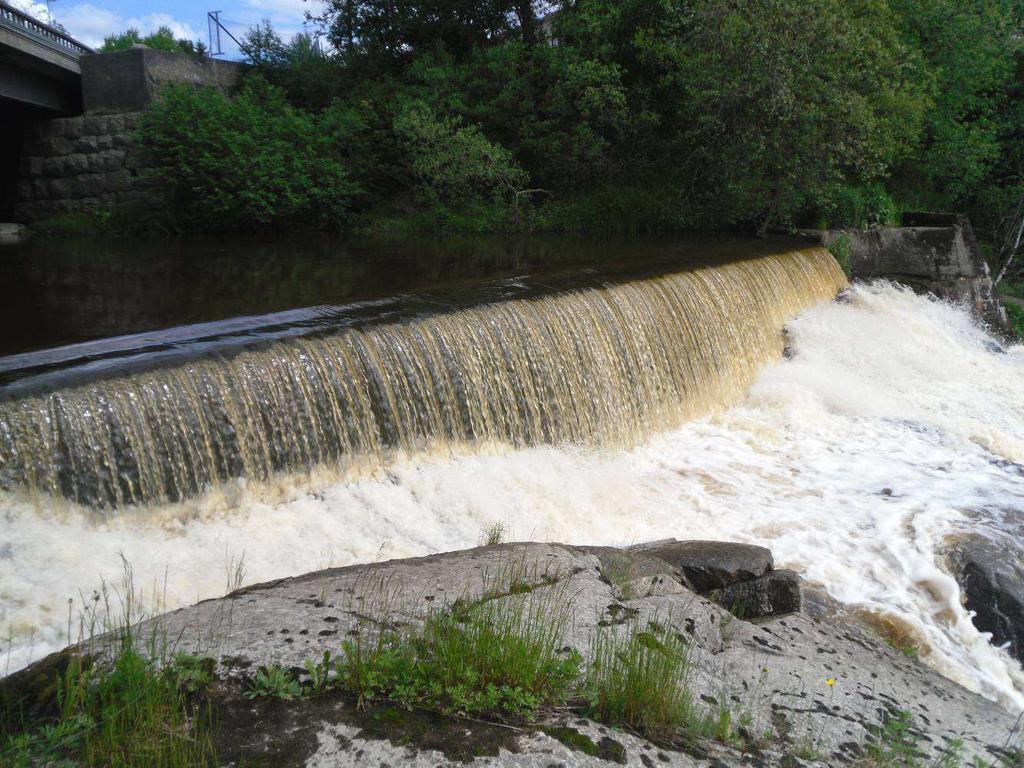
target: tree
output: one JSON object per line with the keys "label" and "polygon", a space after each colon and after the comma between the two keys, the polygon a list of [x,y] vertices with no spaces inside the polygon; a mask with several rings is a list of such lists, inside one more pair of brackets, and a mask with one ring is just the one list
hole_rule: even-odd
{"label": "tree", "polygon": [[920,60],[900,40],[897,21],[884,0],[673,0],[663,2],[580,0],[560,15],[558,35],[563,44],[619,68],[632,128],[627,134],[647,148],[639,160],[666,185],[677,189],[682,215],[693,223],[728,225],[755,223],[761,229],[788,221],[819,198],[831,184],[845,180],[883,179],[890,164],[907,154],[917,136],[927,102],[920,82]]}
{"label": "tree", "polygon": [[424,192],[433,200],[447,204],[464,204],[482,201],[513,202],[528,180],[528,176],[517,164],[508,150],[489,141],[476,126],[463,125],[458,118],[437,115],[423,102],[413,102],[400,113],[395,122],[395,130],[409,152],[411,170]]}
{"label": "tree", "polygon": [[187,39],[175,39],[173,32],[168,26],[163,26],[143,38],[137,28],[132,27],[123,32],[107,36],[99,50],[103,52],[126,50],[136,45],[144,45],[152,49],[164,51],[204,55],[207,47],[200,41],[194,42]]}
{"label": "tree", "polygon": [[330,40],[335,47],[367,60],[373,68],[387,71],[403,67],[425,53],[442,52],[460,61],[466,60],[474,50],[518,38],[531,42],[537,37],[538,13],[543,4],[534,0],[393,0],[387,3],[376,0],[328,0],[322,20],[326,23]]}
{"label": "tree", "polygon": [[248,62],[260,68],[270,68],[284,66],[287,62],[287,52],[284,44],[268,19],[263,19],[259,24],[249,29],[242,39],[240,45],[241,51]]}

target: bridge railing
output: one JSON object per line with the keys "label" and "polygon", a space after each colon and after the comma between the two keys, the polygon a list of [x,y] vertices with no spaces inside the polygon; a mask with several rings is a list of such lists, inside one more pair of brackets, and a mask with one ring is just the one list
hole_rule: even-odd
{"label": "bridge railing", "polygon": [[91,53],[92,49],[84,45],[57,28],[42,22],[0,0],[0,24],[18,29],[43,42],[64,52],[77,56],[84,53]]}

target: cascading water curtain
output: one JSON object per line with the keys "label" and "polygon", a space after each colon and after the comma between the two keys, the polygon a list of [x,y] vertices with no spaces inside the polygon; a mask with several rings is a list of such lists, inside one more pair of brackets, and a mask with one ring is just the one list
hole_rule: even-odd
{"label": "cascading water curtain", "polygon": [[178,500],[231,477],[266,478],[274,472],[409,449],[486,440],[519,446],[541,443],[626,444],[742,398],[760,367],[781,355],[783,323],[807,306],[834,297],[846,280],[832,256],[822,248],[809,248],[606,286],[485,305],[411,321],[346,331],[328,337],[287,340],[260,350],[117,378],[0,404],[0,486],[33,488],[97,507]]}

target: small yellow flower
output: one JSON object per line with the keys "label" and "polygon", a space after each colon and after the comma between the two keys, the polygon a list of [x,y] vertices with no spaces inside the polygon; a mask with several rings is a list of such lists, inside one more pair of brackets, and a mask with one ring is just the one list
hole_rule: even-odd
{"label": "small yellow flower", "polygon": [[833,687],[836,683],[836,679],[834,678],[827,678],[826,683],[829,687]]}

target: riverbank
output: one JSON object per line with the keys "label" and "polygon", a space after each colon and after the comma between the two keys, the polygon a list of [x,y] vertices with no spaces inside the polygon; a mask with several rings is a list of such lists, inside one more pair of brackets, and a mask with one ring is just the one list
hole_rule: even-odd
{"label": "riverbank", "polygon": [[[770,553],[758,547],[717,543],[664,541],[624,548],[498,543],[434,556],[332,569],[253,586],[146,621],[134,628],[135,647],[173,667],[187,653],[205,673],[190,677],[189,722],[209,740],[208,764],[289,766],[402,765],[680,765],[886,765],[897,754],[905,765],[1018,765],[1019,722],[1014,714],[943,677],[914,657],[844,618],[833,603],[805,594],[795,573],[774,570]],[[73,655],[83,654],[97,670],[124,654],[125,635],[104,636],[38,663],[0,682],[5,707],[32,722],[49,711],[54,670],[66,670]]]}

